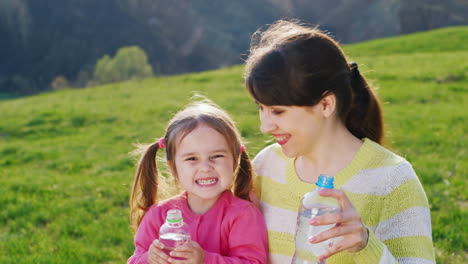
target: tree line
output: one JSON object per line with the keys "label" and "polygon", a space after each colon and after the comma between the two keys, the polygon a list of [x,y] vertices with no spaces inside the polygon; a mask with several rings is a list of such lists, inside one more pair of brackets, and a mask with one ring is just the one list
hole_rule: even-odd
{"label": "tree line", "polygon": [[66,84],[75,88],[93,84],[97,62],[106,55],[110,58],[115,56],[121,47],[139,46],[145,54],[154,74],[174,74],[218,68],[242,62],[243,54],[247,54],[250,37],[259,27],[280,18],[293,17],[312,24],[319,24],[342,42],[347,43],[426,30],[444,26],[468,24],[468,2],[455,0],[440,1],[434,0],[415,0],[411,1],[397,0],[318,0],[310,1],[292,0],[288,1],[266,0],[207,1],[201,0],[79,0],[5,0],[0,2],[0,92],[24,94],[39,92]]}

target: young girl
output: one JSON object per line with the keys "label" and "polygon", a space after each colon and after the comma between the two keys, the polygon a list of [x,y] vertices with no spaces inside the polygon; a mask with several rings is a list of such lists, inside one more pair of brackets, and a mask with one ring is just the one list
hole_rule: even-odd
{"label": "young girl", "polygon": [[[245,263],[266,263],[267,251],[266,227],[260,212],[248,199],[253,186],[252,169],[250,161],[234,123],[228,114],[212,103],[205,101],[194,103],[176,114],[169,124],[163,137],[149,145],[140,160],[133,184],[130,200],[132,223],[138,227],[135,239],[135,251],[127,263],[194,263],[198,264]],[[165,222],[166,214],[169,209],[179,209],[190,230],[191,240],[167,254],[163,251],[164,245],[158,240],[160,227]],[[156,154],[159,149],[164,149],[169,169],[171,173],[185,191],[178,195],[167,200],[157,203],[159,173],[155,162]]]}
{"label": "young girl", "polygon": [[435,262],[431,233],[431,222],[428,202],[420,182],[409,162],[381,146],[384,129],[379,102],[355,63],[349,62],[338,44],[326,34],[319,30],[288,21],[277,21],[261,34],[255,34],[261,38],[254,43],[246,63],[245,82],[247,90],[259,105],[261,132],[271,135],[278,142],[263,149],[254,160],[258,181],[260,205],[265,218],[268,231],[270,263],[275,264],[291,263],[295,250],[294,240],[298,207],[302,196],[313,188],[319,174],[335,175],[335,190],[321,190],[320,195],[336,198],[340,205],[340,212],[316,217],[309,223],[314,226],[336,224],[333,228],[310,238],[309,243],[316,243],[335,237],[344,237],[317,260],[327,259],[327,264],[340,263],[419,263],[429,264]]}

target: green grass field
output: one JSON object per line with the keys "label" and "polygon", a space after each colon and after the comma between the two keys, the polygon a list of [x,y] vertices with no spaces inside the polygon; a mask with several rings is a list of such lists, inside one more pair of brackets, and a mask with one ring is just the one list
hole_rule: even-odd
{"label": "green grass field", "polygon": [[[148,143],[161,135],[171,115],[186,104],[194,91],[205,95],[232,113],[243,135],[249,141],[248,150],[252,157],[268,143],[269,138],[260,134],[256,107],[243,89],[243,65],[216,71],[119,83],[86,89],[64,90],[28,97],[0,100],[0,263],[123,263],[133,252],[133,236],[128,219],[128,198],[133,177],[135,161],[128,153],[133,150],[133,143]],[[361,72],[371,79],[383,104],[386,126],[386,146],[410,161],[422,182],[431,205],[434,241],[438,263],[468,263],[468,194],[466,180],[468,173],[467,145],[468,125],[468,27],[455,27],[394,38],[376,40],[344,47],[351,59],[359,63]]]}

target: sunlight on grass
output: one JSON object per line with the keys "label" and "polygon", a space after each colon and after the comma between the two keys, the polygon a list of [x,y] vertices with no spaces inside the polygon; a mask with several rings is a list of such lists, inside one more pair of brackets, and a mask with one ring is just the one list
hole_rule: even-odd
{"label": "sunlight on grass", "polygon": [[[63,90],[30,97],[0,100],[0,181],[0,263],[76,263],[124,263],[133,250],[133,234],[128,223],[128,198],[135,168],[135,159],[129,155],[136,143],[148,143],[161,136],[167,123],[174,113],[187,103],[194,90],[205,95],[232,113],[243,136],[247,140],[249,154],[253,157],[260,149],[269,144],[269,138],[260,134],[257,109],[244,90],[242,76],[243,66],[235,66],[222,70],[168,77],[153,78],[140,81],[132,81],[78,90]],[[381,40],[346,47],[352,59],[358,62],[361,69],[377,88],[377,92],[382,99],[386,124],[386,146],[410,161],[422,182],[431,206],[433,227],[433,235],[438,263],[468,263],[466,250],[468,246],[466,237],[468,225],[466,179],[468,174],[467,153],[467,134],[468,64],[467,32],[456,28],[419,35]],[[439,38],[447,35],[459,45],[455,49],[451,42]],[[430,45],[439,45],[438,49],[420,46],[430,40]],[[405,49],[398,49],[404,43]]]}

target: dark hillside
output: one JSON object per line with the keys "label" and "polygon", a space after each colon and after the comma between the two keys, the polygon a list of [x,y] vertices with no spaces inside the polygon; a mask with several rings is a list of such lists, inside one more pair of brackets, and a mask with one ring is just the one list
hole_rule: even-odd
{"label": "dark hillside", "polygon": [[286,1],[270,0],[207,1],[201,0],[42,0],[1,0],[0,5],[0,81],[0,92],[23,94],[47,90],[55,77],[62,75],[76,87],[83,87],[90,78],[96,61],[106,54],[113,56],[118,49],[124,46],[137,45],[145,50],[156,74],[174,74],[214,69],[242,62],[241,55],[247,53],[250,35],[261,26],[280,18],[298,18],[305,22],[321,25],[343,43],[348,43],[409,33],[454,25],[468,25],[468,2],[464,0],[414,0],[410,1],[396,0],[290,0]]}

